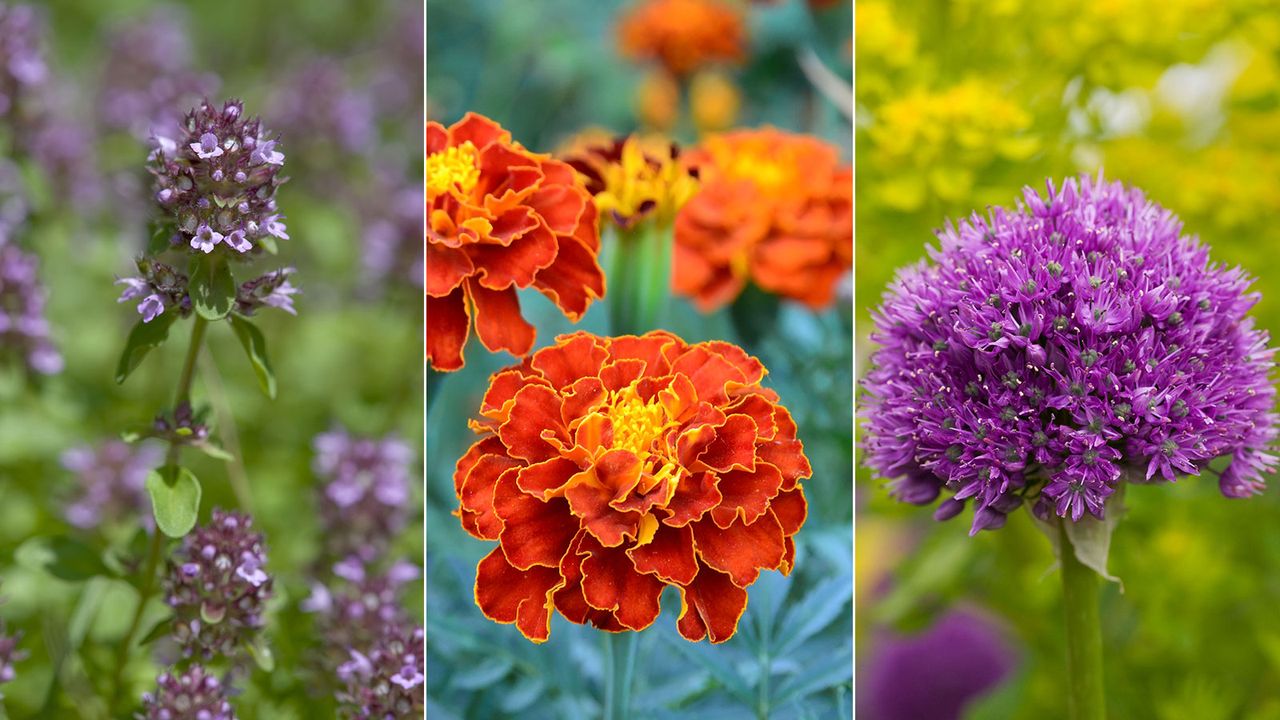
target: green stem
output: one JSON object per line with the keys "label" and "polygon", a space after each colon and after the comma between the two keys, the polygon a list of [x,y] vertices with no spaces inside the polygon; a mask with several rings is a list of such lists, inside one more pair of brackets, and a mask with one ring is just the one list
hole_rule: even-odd
{"label": "green stem", "polygon": [[[117,707],[123,691],[123,675],[148,602],[155,589],[156,572],[159,566],[164,544],[163,534],[157,528],[152,529],[147,561],[142,576],[138,602],[128,628],[117,651],[115,666],[113,670],[112,696],[111,707]],[[195,315],[189,344],[179,380],[175,398],[175,407],[189,402],[197,359],[202,346],[208,321],[197,314]],[[176,465],[180,457],[182,444],[171,440],[166,457],[166,465]]]}
{"label": "green stem", "polygon": [[629,230],[615,229],[611,235],[613,257],[610,267],[608,293],[610,300],[611,329],[614,334],[641,334],[657,328],[664,322],[671,292],[673,241],[672,224],[646,221]]}
{"label": "green stem", "polygon": [[1102,647],[1099,601],[1099,578],[1095,571],[1081,563],[1077,558],[1064,521],[1060,526],[1059,533],[1068,655],[1067,670],[1069,688],[1068,703],[1070,720],[1104,720],[1106,715],[1103,682]]}
{"label": "green stem", "polygon": [[626,631],[619,633],[604,633],[605,647],[605,677],[604,720],[627,720],[630,716],[630,699],[634,676],[639,636],[636,632]]}

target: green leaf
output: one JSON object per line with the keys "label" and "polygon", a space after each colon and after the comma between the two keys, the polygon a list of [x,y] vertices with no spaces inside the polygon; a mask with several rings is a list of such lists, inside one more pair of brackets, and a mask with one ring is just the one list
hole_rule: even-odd
{"label": "green leaf", "polygon": [[209,457],[226,462],[233,462],[236,457],[214,442],[206,441],[191,443],[191,446],[199,450]]}
{"label": "green leaf", "polygon": [[803,642],[821,631],[842,615],[844,607],[851,601],[853,590],[853,578],[847,575],[828,579],[812,588],[799,603],[791,605],[778,633],[780,647],[777,651],[777,655],[786,655],[798,648]]}
{"label": "green leaf", "polygon": [[235,303],[237,287],[229,265],[220,256],[202,255],[195,258],[191,266],[190,293],[195,310],[200,316],[210,320],[219,320],[229,315]]}
{"label": "green leaf", "polygon": [[176,465],[166,465],[149,473],[146,479],[145,485],[152,502],[153,511],[157,526],[164,534],[174,538],[181,538],[191,531],[197,520],[202,490],[198,479],[187,469]]}
{"label": "green leaf", "polygon": [[276,381],[268,359],[265,338],[259,329],[249,320],[239,315],[231,315],[231,321],[232,327],[240,341],[253,367],[261,388],[268,397],[274,399],[276,395]]}
{"label": "green leaf", "polygon": [[278,255],[278,245],[275,238],[269,235],[265,235],[257,238],[256,241],[259,247],[263,248],[268,253],[272,255]]}
{"label": "green leaf", "polygon": [[101,553],[79,540],[67,535],[58,535],[32,538],[23,543],[15,552],[15,560],[24,566],[45,572],[59,579],[71,582],[78,582],[99,576],[112,576],[113,574],[103,560]]}
{"label": "green leaf", "polygon": [[541,677],[525,675],[510,686],[500,703],[501,710],[510,714],[518,713],[528,708],[541,697],[546,687],[546,681]]}
{"label": "green leaf", "polygon": [[451,683],[454,687],[471,690],[475,690],[489,686],[501,679],[512,669],[513,663],[510,659],[502,656],[492,656],[453,676]]}
{"label": "green leaf", "polygon": [[264,671],[269,673],[273,671],[275,667],[275,663],[274,656],[265,638],[260,637],[256,640],[248,645],[248,649],[251,656],[257,665]]}
{"label": "green leaf", "polygon": [[154,627],[139,640],[137,644],[140,646],[145,646],[159,639],[168,635],[172,630],[173,616],[167,616],[156,623]]}
{"label": "green leaf", "polygon": [[167,338],[171,327],[178,316],[177,311],[167,311],[156,317],[150,323],[139,320],[130,332],[116,370],[115,381],[121,383],[138,367],[148,352],[164,343]]}
{"label": "green leaf", "polygon": [[1078,521],[1074,522],[1052,518],[1053,522],[1046,522],[1033,517],[1035,524],[1050,540],[1056,558],[1060,558],[1061,551],[1057,523],[1062,522],[1073,547],[1075,555],[1079,562],[1092,569],[1105,579],[1118,584],[1122,593],[1124,586],[1122,580],[1108,572],[1107,567],[1111,537],[1124,511],[1122,483],[1119,490],[1107,500],[1104,510],[1104,520],[1099,520],[1087,513]]}

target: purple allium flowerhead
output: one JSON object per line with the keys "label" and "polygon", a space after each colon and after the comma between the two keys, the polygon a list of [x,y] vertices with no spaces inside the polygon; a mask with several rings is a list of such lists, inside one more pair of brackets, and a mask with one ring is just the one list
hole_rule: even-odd
{"label": "purple allium flowerhead", "polygon": [[200,665],[194,663],[183,672],[172,670],[162,673],[157,679],[156,692],[143,694],[143,710],[135,716],[138,720],[235,720],[236,715],[227,698],[226,688],[216,676]]}
{"label": "purple allium flowerhead", "polygon": [[38,279],[38,259],[10,243],[0,243],[0,355],[17,355],[32,372],[45,375],[56,374],[63,369],[63,358],[52,343],[49,325],[44,315],[45,291]]}
{"label": "purple allium flowerhead", "polygon": [[1135,189],[1099,178],[1067,181],[1043,198],[1029,187],[1015,209],[993,208],[987,217],[976,214],[939,232],[940,247],[929,249],[930,259],[899,273],[875,316],[873,368],[863,383],[869,466],[890,480],[891,493],[903,501],[925,506],[950,490],[934,517],[951,518],[971,499],[976,510],[971,532],[1003,525],[1006,514],[1035,497],[1035,515],[1081,519],[1087,512],[1101,519],[1106,500],[1121,482],[1172,481],[1182,474],[1200,475],[1215,458],[1230,462],[1218,480],[1223,495],[1240,498],[1263,490],[1263,475],[1275,467],[1276,418],[1269,337],[1246,314],[1259,298],[1244,270],[1210,262],[1208,247],[1183,233],[1180,220]]}
{"label": "purple allium flowerhead", "polygon": [[27,5],[0,5],[0,117],[12,118],[13,114],[20,111],[27,98],[44,84],[49,74],[42,47],[42,41],[45,31],[44,22],[35,9]]}
{"label": "purple allium flowerhead", "polygon": [[367,651],[389,629],[409,626],[410,619],[399,598],[402,587],[420,577],[420,569],[412,563],[401,561],[393,563],[385,572],[375,573],[358,557],[352,556],[334,564],[332,582],[313,584],[311,595],[300,604],[302,609],[316,616],[317,633],[335,666],[348,660],[352,650]]}
{"label": "purple allium flowerhead", "polygon": [[174,225],[173,244],[204,254],[219,252],[241,260],[264,249],[274,252],[275,240],[289,238],[276,203],[276,188],[286,180],[278,173],[284,161],[275,137],[268,132],[258,119],[245,117],[242,103],[235,100],[226,102],[220,111],[204,100],[174,129],[179,135],[171,138],[158,131],[153,139],[156,146],[149,159],[149,169],[154,177],[155,200]]}
{"label": "purple allium flowerhead", "polygon": [[876,646],[859,674],[859,713],[878,720],[959,720],[968,704],[989,692],[1001,683],[1017,664],[1017,654],[1008,642],[1004,628],[991,618],[973,612],[952,611],[936,621],[929,629],[917,635],[903,636],[886,633],[877,636]]}
{"label": "purple allium flowerhead", "polygon": [[189,280],[187,275],[166,264],[154,260],[146,256],[140,256],[136,260],[139,276],[117,279],[116,284],[124,287],[117,302],[136,301],[137,310],[145,322],[150,322],[172,307],[183,318],[191,314],[192,306],[188,288]]}
{"label": "purple allium flowerhead", "polygon": [[112,30],[102,76],[99,105],[103,122],[108,128],[126,131],[145,142],[154,132],[166,133],[183,121],[179,108],[189,107],[218,88],[219,80],[216,75],[192,71],[191,48],[185,20],[175,7],[160,6],[143,18],[131,20]]}
{"label": "purple allium flowerhead", "polygon": [[404,527],[407,519],[410,481],[410,464],[414,458],[413,449],[393,435],[379,438],[356,436],[339,427],[316,437],[312,443],[316,453],[312,468],[321,481],[318,503],[319,515],[324,529],[326,556],[332,558],[342,558],[355,553],[368,560],[374,560]]}
{"label": "purple allium flowerhead", "polygon": [[173,637],[186,656],[197,656],[207,660],[216,656],[231,656],[253,639],[262,626],[264,609],[273,592],[273,580],[265,571],[267,558],[262,535],[252,530],[252,519],[244,513],[214,509],[210,523],[196,528],[184,538],[182,545],[170,559],[164,582],[166,601],[174,611]]}
{"label": "purple allium flowerhead", "polygon": [[343,687],[338,694],[341,717],[362,720],[405,720],[422,717],[425,700],[425,636],[422,626],[390,626],[367,651],[351,650],[347,661],[337,667],[336,673]]}
{"label": "purple allium flowerhead", "polygon": [[82,446],[65,451],[61,457],[62,467],[76,475],[79,483],[75,497],[65,507],[64,516],[71,525],[83,529],[93,529],[104,523],[141,521],[148,524],[152,522],[149,499],[145,489],[145,480],[149,472],[160,465],[163,459],[163,451],[158,445],[147,443],[131,445],[119,440],[109,440],[94,446]]}
{"label": "purple allium flowerhead", "polygon": [[291,266],[274,271],[269,272],[241,284],[237,293],[237,311],[242,315],[251,316],[264,307],[273,307],[293,315],[297,315],[292,296],[300,292],[288,279],[295,271]]}

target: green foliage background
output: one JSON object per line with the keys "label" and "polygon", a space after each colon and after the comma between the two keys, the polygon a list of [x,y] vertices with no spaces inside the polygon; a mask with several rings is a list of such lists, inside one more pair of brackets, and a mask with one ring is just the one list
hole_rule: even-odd
{"label": "green foliage background", "polygon": [[[1263,295],[1254,315],[1274,334],[1280,330],[1278,209],[1280,15],[1273,4],[1256,2],[1026,1],[887,2],[860,0],[857,4],[857,311],[862,359],[873,348],[866,339],[870,313],[896,268],[916,261],[944,219],[1015,201],[1021,187],[1101,168],[1107,176],[1143,187],[1213,248],[1213,259],[1247,268]],[[1252,500],[1225,500],[1212,477],[1185,479],[1173,486],[1132,486],[1124,497],[1128,510],[1112,541],[1111,568],[1125,583],[1104,588],[1103,615],[1107,692],[1111,718],[1280,718],[1280,633],[1272,619],[1280,598],[1280,498],[1274,488]],[[1059,582],[1049,544],[1021,512],[1004,529],[968,539],[968,516],[935,525],[924,510],[894,503],[868,471],[859,468],[858,629],[860,667],[874,661],[873,630],[885,625],[907,633],[927,625],[942,609],[965,601],[1002,614],[1023,647],[1023,667],[996,693],[970,708],[968,718],[1063,718],[1065,657]],[[895,146],[902,136],[912,140],[908,151]]]}
{"label": "green foliage background", "polygon": [[[749,589],[750,601],[736,636],[723,645],[690,644],[674,628],[680,597],[668,589],[659,621],[641,634],[633,713],[644,718],[837,718],[851,715],[851,550],[851,320],[847,307],[816,314],[784,304],[776,318],[740,312],[759,341],[744,345],[771,370],[766,380],[793,414],[815,473],[805,484],[811,515],[798,536],[797,570],[787,579],[768,571]],[[487,354],[473,339],[464,371],[431,378],[427,443],[428,711],[430,718],[459,719],[596,717],[601,710],[603,633],[554,617],[550,641],[536,647],[510,626],[497,625],[483,617],[473,601],[474,566],[492,546],[467,536],[450,512],[458,506],[451,482],[455,463],[474,439],[465,421],[476,414],[490,374],[515,360]],[[617,54],[613,25],[627,2],[482,0],[465,3],[432,0],[428,4],[428,118],[450,125],[470,109],[495,119],[531,150],[549,152],[579,130],[593,125],[620,133],[635,130],[632,96],[644,69],[629,64]],[[814,17],[802,0],[747,10],[752,38],[750,62],[732,73],[744,97],[740,126],[768,124],[816,135],[848,151],[849,127],[840,112],[815,95],[794,60],[797,47],[813,47],[834,71],[848,76],[849,6]],[[530,292],[520,297],[524,313],[538,329],[537,348],[574,329],[608,335],[608,298],[596,303],[578,325],[571,325],[545,298]],[[691,342],[714,339],[744,342],[727,309],[703,316],[687,303],[675,301],[660,325]],[[682,144],[697,140],[686,118],[676,136]]]}
{"label": "green foliage background", "polygon": [[[358,292],[362,230],[354,202],[321,198],[310,171],[316,158],[291,150],[305,143],[265,115],[265,124],[281,132],[289,182],[278,194],[293,239],[281,242],[279,263],[297,266],[298,318],[268,311],[256,319],[268,339],[279,388],[278,400],[264,398],[242,350],[226,323],[215,323],[197,375],[194,397],[233,419],[258,529],[264,532],[278,595],[266,631],[275,656],[275,671],[254,670],[234,704],[241,719],[334,717],[332,686],[309,662],[316,646],[309,618],[296,607],[309,593],[308,567],[319,552],[311,440],[338,422],[357,434],[395,433],[422,451],[421,290],[393,287],[377,298]],[[146,423],[172,400],[190,323],[179,322],[168,345],[152,353],[123,386],[112,381],[115,364],[136,314],[131,304],[118,305],[114,277],[132,273],[131,258],[147,240],[129,235],[114,206],[91,215],[46,192],[19,243],[40,255],[40,277],[50,292],[48,317],[67,365],[62,374],[31,385],[16,367],[0,368],[0,614],[11,630],[22,630],[29,658],[16,666],[17,678],[2,688],[8,717],[109,717],[100,697],[106,694],[114,652],[136,603],[137,591],[125,579],[100,577],[70,583],[15,561],[15,550],[30,538],[70,532],[99,551],[107,544],[125,552],[128,533],[77,535],[62,519],[62,507],[77,481],[59,465],[58,454],[71,447],[115,437],[130,424]],[[221,96],[244,98],[248,114],[262,114],[290,69],[319,54],[333,54],[353,66],[379,62],[392,30],[420,20],[398,3],[318,3],[301,0],[198,0],[184,4],[198,69],[221,76]],[[42,6],[50,25],[48,60],[56,80],[80,87],[77,110],[91,119],[108,27],[137,20],[158,3],[142,0],[103,3],[90,0],[51,0]],[[421,129],[417,109],[408,117],[379,117],[383,151],[403,154],[407,185],[421,182]],[[183,459],[203,482],[202,522],[214,506],[235,507],[225,463],[188,451]],[[129,137],[114,136],[96,145],[103,168],[134,168],[142,178],[147,149]],[[125,673],[132,698],[153,687],[158,669],[137,650]],[[423,550],[421,514],[411,510],[412,521],[392,552],[416,562]],[[419,617],[423,592],[411,584],[403,602]],[[358,177],[371,157],[345,157],[347,171]],[[409,67],[402,76],[407,88],[420,87],[421,73]],[[307,147],[324,147],[325,138],[305,138]],[[409,506],[420,507],[422,494],[414,488]],[[34,167],[27,170],[37,188],[43,183]],[[63,661],[60,682],[55,683],[55,659]],[[158,603],[146,617],[158,617]]]}

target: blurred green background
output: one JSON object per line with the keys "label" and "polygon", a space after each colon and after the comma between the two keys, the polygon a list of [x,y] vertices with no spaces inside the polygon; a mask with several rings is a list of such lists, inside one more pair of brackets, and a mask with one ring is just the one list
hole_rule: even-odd
{"label": "blurred green background", "polygon": [[[396,434],[422,452],[421,284],[369,273],[367,234],[373,223],[394,218],[369,197],[376,178],[414,197],[399,240],[421,263],[421,6],[413,2],[317,3],[304,0],[198,0],[168,7],[189,35],[193,70],[221,78],[213,99],[243,97],[247,111],[281,134],[289,181],[277,197],[292,236],[266,266],[295,265],[298,317],[267,311],[258,320],[269,344],[279,386],[278,400],[265,399],[235,338],[221,322],[209,329],[209,349],[196,376],[195,399],[208,400],[220,417],[223,442],[234,428],[243,464],[230,465],[187,451],[185,458],[203,482],[202,522],[214,506],[235,507],[228,474],[243,473],[251,489],[251,512],[266,540],[277,596],[266,632],[275,654],[275,671],[254,670],[235,704],[240,718],[333,718],[332,680],[315,675],[312,621],[297,608],[309,591],[308,569],[320,550],[311,446],[313,436],[338,424],[363,435]],[[114,438],[130,424],[147,423],[172,397],[185,344],[176,341],[153,353],[123,386],[112,381],[116,360],[137,314],[131,304],[117,305],[116,276],[133,274],[132,256],[145,244],[149,180],[143,168],[148,149],[139,139],[101,124],[100,86],[112,33],[142,23],[161,3],[142,1],[51,0],[38,7],[47,24],[45,55],[59,102],[56,111],[83,140],[87,182],[99,183],[96,203],[76,201],[22,157],[34,207],[16,242],[40,256],[40,276],[49,293],[47,315],[67,368],[51,378],[31,380],[17,366],[0,367],[0,614],[30,655],[1,690],[10,718],[95,716],[115,650],[136,600],[136,590],[120,579],[65,582],[15,562],[14,549],[33,536],[69,532],[61,513],[78,480],[58,464],[66,449]],[[285,95],[314,89],[297,85],[296,73],[317,60],[330,60],[345,72],[344,88],[363,100],[375,122],[362,145],[345,147],[323,133],[323,119],[335,111],[330,98],[313,93],[306,108],[316,125],[283,124]],[[417,510],[392,552],[416,563],[422,552],[422,517]],[[127,671],[135,697],[153,686],[157,668],[137,652]],[[423,592],[412,583],[403,602],[420,620]],[[54,693],[52,657],[67,657],[61,690]],[[83,540],[100,546],[109,539],[81,532]],[[421,492],[413,488],[409,506],[420,508]]]}
{"label": "blurred green background", "polygon": [[[1273,334],[1279,329],[1280,229],[1273,220],[1280,203],[1280,9],[1266,2],[1102,0],[899,2],[860,0],[856,3],[857,303],[859,359],[867,358],[869,317],[896,268],[917,260],[944,219],[1015,201],[1022,186],[1096,170],[1143,188],[1211,246],[1214,260],[1247,268],[1264,296],[1254,313]],[[1134,486],[1126,494],[1127,512],[1112,541],[1111,568],[1125,583],[1104,588],[1103,613],[1107,692],[1111,718],[1280,718],[1280,633],[1272,619],[1280,598],[1280,498],[1274,490],[1250,500],[1226,500],[1213,482],[1190,478],[1172,486]],[[966,520],[934,524],[927,511],[893,502],[875,477],[858,469],[858,659],[860,671],[875,664],[881,631],[915,633],[956,603],[983,606],[1001,615],[1022,649],[1022,665],[996,692],[970,707],[969,718],[1065,717],[1060,586],[1049,545],[1023,512],[1011,517],[1007,528],[968,539]]]}
{"label": "blurred green background", "polygon": [[[723,645],[691,644],[676,634],[679,595],[671,588],[663,597],[663,616],[641,635],[632,716],[648,718],[836,718],[850,715],[851,551],[851,321],[847,300],[820,315],[786,303],[772,320],[761,314],[744,328],[759,339],[746,344],[728,309],[705,316],[677,299],[660,325],[691,342],[718,339],[742,344],[771,371],[765,380],[795,417],[815,474],[805,484],[811,515],[797,537],[798,567],[788,579],[767,571],[749,590],[750,600],[736,636]],[[455,463],[474,439],[465,421],[476,414],[491,373],[514,362],[509,355],[488,355],[473,339],[464,370],[432,379],[427,438],[428,715],[433,718],[583,718],[599,716],[603,662],[601,632],[553,617],[550,641],[534,646],[513,628],[485,620],[473,601],[474,566],[492,546],[468,536],[451,513],[458,505],[451,482]],[[465,3],[432,0],[428,5],[427,117],[448,125],[472,110],[494,118],[533,151],[550,152],[587,127],[618,133],[656,129],[637,94],[655,69],[631,64],[618,53],[615,24],[632,2],[481,0]],[[767,6],[737,3],[749,25],[748,61],[713,71],[731,83],[741,103],[733,126],[768,124],[821,137],[849,157],[850,127],[844,114],[815,91],[795,59],[800,49],[812,49],[835,74],[849,80],[850,4],[817,12],[800,0]],[[530,291],[521,295],[522,312],[538,328],[537,348],[574,329],[608,334],[608,298],[595,303],[579,324],[570,324],[546,298]],[[667,129],[684,145],[696,142],[700,128],[693,115],[694,99],[687,87]]]}

